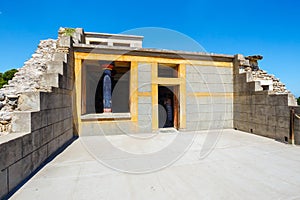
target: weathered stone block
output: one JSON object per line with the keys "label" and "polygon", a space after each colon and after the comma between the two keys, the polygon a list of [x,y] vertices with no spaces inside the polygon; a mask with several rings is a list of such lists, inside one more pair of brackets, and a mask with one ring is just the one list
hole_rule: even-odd
{"label": "weathered stone block", "polygon": [[53,137],[56,137],[60,135],[64,132],[64,122],[62,121],[60,121],[54,124],[53,125]]}
{"label": "weathered stone block", "polygon": [[65,53],[59,52],[55,52],[53,56],[53,60],[56,61],[60,61],[67,62],[67,54]]}
{"label": "weathered stone block", "polygon": [[50,73],[52,74],[48,73],[50,74],[44,74],[41,78],[41,85],[44,86],[57,87],[58,89],[59,85],[59,82],[61,75],[60,75],[56,73]]}
{"label": "weathered stone block", "polygon": [[289,128],[287,129],[288,128],[284,128],[276,127],[276,132],[275,139],[282,142],[288,142],[284,140],[286,140],[286,137],[288,140],[289,136]]}
{"label": "weathered stone block", "polygon": [[28,134],[31,130],[31,112],[27,111],[14,111],[12,119],[12,132],[28,132]]}
{"label": "weathered stone block", "polygon": [[141,83],[151,83],[151,73],[147,72],[149,71],[143,72],[145,71],[139,71],[138,74],[138,81],[139,85]]}
{"label": "weathered stone block", "polygon": [[276,116],[289,117],[290,115],[290,110],[288,106],[277,106],[275,107],[276,115]]}
{"label": "weathered stone block", "polygon": [[38,92],[26,92],[21,94],[18,100],[18,109],[21,111],[36,111],[40,110],[40,93]]}
{"label": "weathered stone block", "polygon": [[41,129],[40,128],[40,133],[41,141],[42,145],[43,145],[47,143],[53,139],[53,127],[54,126],[50,125],[46,127],[45,127]]}
{"label": "weathered stone block", "polygon": [[276,127],[284,128],[289,129],[290,125],[290,119],[289,117],[285,117],[277,116],[276,119],[277,119],[276,123]]}
{"label": "weathered stone block", "polygon": [[1,185],[0,190],[0,199],[2,199],[8,192],[8,182],[7,177],[8,179],[7,169],[3,169],[5,170],[0,170],[0,181]]}
{"label": "weathered stone block", "polygon": [[152,104],[140,104],[139,102],[138,107],[138,113],[142,115],[152,115]]}
{"label": "weathered stone block", "polygon": [[38,130],[35,131],[29,134],[24,135],[22,139],[22,156],[24,157],[29,154],[33,152],[35,150],[39,148],[40,148],[41,144],[41,140],[40,131]]}
{"label": "weathered stone block", "polygon": [[4,143],[1,143],[0,146],[0,170],[2,170],[4,169],[18,160],[22,157],[22,137],[17,137],[19,138],[12,139]]}
{"label": "weathered stone block", "polygon": [[32,158],[33,170],[37,169],[48,157],[47,148],[47,146],[45,145],[36,150],[32,153]]}
{"label": "weathered stone block", "polygon": [[138,88],[138,92],[151,92],[152,90],[151,82],[147,82],[145,83],[139,84]]}
{"label": "weathered stone block", "polygon": [[143,115],[139,114],[138,117],[138,121],[151,121],[152,120],[152,116],[150,115]]}
{"label": "weathered stone block", "polygon": [[152,97],[143,97],[139,96],[138,98],[138,102],[141,104],[152,104]]}
{"label": "weathered stone block", "polygon": [[55,73],[63,75],[66,75],[67,73],[67,64],[66,66],[65,62],[61,61],[49,61],[47,64],[47,73]]}
{"label": "weathered stone block", "polygon": [[64,130],[65,131],[73,128],[73,120],[72,122],[73,118],[68,118],[63,121],[64,125],[63,124]]}
{"label": "weathered stone block", "polygon": [[32,159],[32,154],[29,154],[29,155],[23,158],[12,165],[8,167],[9,179],[9,190],[11,190],[17,186],[20,182],[30,175],[30,174],[33,170]]}
{"label": "weathered stone block", "polygon": [[148,63],[138,63],[138,72],[151,72],[151,69],[152,65]]}

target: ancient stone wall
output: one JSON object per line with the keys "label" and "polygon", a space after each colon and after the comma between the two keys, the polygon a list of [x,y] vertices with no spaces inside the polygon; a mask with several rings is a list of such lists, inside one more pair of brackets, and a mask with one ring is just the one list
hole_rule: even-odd
{"label": "ancient stone wall", "polygon": [[187,106],[186,111],[187,130],[202,130],[217,129],[232,128],[233,124],[233,78],[232,80],[233,71],[231,67],[204,66],[190,65],[186,65],[186,96],[187,94],[186,102]]}
{"label": "ancient stone wall", "polygon": [[[284,142],[291,142],[289,137],[290,129],[290,105],[295,105],[294,97],[285,88],[282,83],[280,89],[277,79],[272,76],[264,75],[258,75],[262,70],[254,72],[253,70],[240,70],[244,68],[245,60],[241,55],[237,55],[235,59],[234,86],[235,95],[234,100],[234,128],[244,131],[272,138]],[[265,77],[273,77],[268,80],[276,80],[272,83],[275,87],[271,90],[264,90],[261,80]]]}
{"label": "ancient stone wall", "polygon": [[299,107],[294,107],[295,112],[294,123],[294,130],[295,144],[300,145],[300,107],[298,106]]}
{"label": "ancient stone wall", "polygon": [[[4,116],[11,116],[11,119],[6,121],[10,126],[10,133],[0,136],[0,197],[4,197],[8,193],[14,190],[17,186],[40,166],[46,159],[55,154],[56,151],[73,138],[73,118],[72,99],[74,72],[73,69],[73,56],[70,36],[64,36],[60,35],[58,41],[52,40],[41,41],[37,51],[30,60],[26,62],[24,67],[20,69],[8,86],[1,90],[5,97],[4,101],[6,101],[1,111]],[[14,105],[11,101],[10,95],[17,99]]]}

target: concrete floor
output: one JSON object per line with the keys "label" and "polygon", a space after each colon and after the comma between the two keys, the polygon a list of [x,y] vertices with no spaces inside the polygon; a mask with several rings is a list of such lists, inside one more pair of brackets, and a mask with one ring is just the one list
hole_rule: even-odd
{"label": "concrete floor", "polygon": [[[280,143],[270,139],[234,130],[219,130],[221,131],[199,132],[193,137],[190,137],[194,133],[162,133],[152,137],[135,139],[137,138],[126,136],[95,136],[87,138],[79,138],[59,155],[42,169],[11,197],[11,199],[123,199],[237,199],[300,199],[300,147]],[[164,151],[175,143],[177,138],[179,142],[175,147],[179,150]],[[109,146],[105,142],[109,141],[113,145]],[[188,147],[189,143],[192,138],[192,144]],[[177,158],[184,153],[183,157]]]}

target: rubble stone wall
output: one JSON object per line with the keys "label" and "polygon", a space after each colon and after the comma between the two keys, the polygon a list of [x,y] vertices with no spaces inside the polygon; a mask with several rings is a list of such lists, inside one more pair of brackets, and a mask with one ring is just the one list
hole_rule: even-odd
{"label": "rubble stone wall", "polygon": [[253,75],[251,71],[245,71],[240,73],[241,59],[238,54],[235,59],[234,88],[235,93],[234,102],[234,128],[240,130],[275,139],[284,142],[292,142],[289,140],[290,126],[290,109],[289,105],[291,102],[291,95],[285,91],[279,94],[278,91],[278,87],[275,92],[268,90],[264,91],[259,80],[254,80]]}
{"label": "rubble stone wall", "polygon": [[[24,67],[20,69],[16,76],[1,92],[7,96],[12,93],[17,99],[17,105],[13,108],[7,106],[5,111],[1,110],[2,114],[8,113],[12,117],[8,123],[11,127],[10,133],[5,135],[0,136],[0,198],[4,197],[11,192],[29,176],[47,159],[67,143],[73,138],[73,115],[72,103],[73,81],[74,77],[71,41],[71,37],[67,36],[60,36],[57,43],[52,40],[42,41],[37,51],[30,60],[26,62]],[[43,45],[50,46],[45,54],[41,56],[39,52],[43,51]]]}

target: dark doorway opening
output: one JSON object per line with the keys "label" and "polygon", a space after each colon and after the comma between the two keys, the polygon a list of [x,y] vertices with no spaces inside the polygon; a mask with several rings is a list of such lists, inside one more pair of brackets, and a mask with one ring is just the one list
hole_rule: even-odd
{"label": "dark doorway opening", "polygon": [[178,128],[178,98],[177,100],[178,94],[177,96],[178,87],[176,86],[158,86],[158,100],[159,108],[158,112],[159,128],[163,128],[172,127]]}

